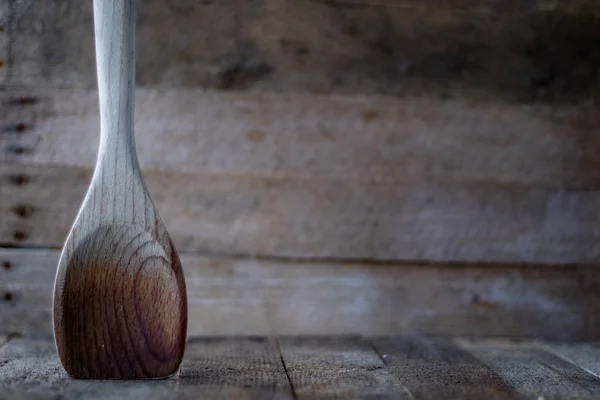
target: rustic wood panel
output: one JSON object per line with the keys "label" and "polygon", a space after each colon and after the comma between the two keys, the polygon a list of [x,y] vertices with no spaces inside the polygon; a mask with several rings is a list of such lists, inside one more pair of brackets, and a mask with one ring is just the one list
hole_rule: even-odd
{"label": "rustic wood panel", "polygon": [[[554,339],[598,339],[600,328],[595,312],[598,307],[599,276],[595,268],[548,268],[496,266],[474,264],[467,267],[440,265],[389,265],[358,263],[295,262],[280,260],[216,257],[182,254],[181,258],[187,282],[189,311],[189,335],[357,334],[376,335],[420,332],[449,335],[493,335],[539,337]],[[0,251],[0,333],[17,333],[31,337],[51,337],[51,298],[58,251],[13,249]]]}
{"label": "rustic wood panel", "polygon": [[366,398],[407,400],[413,400],[411,394],[404,389],[385,366],[369,341],[358,338],[340,337],[313,337],[309,338],[282,338],[279,342],[282,357],[292,386],[297,399],[333,399]]}
{"label": "rustic wood panel", "polygon": [[[600,119],[593,108],[543,105],[531,106],[493,102],[474,103],[464,99],[442,100],[426,96],[395,99],[389,97],[285,95],[214,93],[197,90],[137,89],[136,93],[135,126],[140,162],[145,169],[310,180],[354,181],[395,184],[408,183],[470,183],[508,183],[546,188],[591,190],[600,186],[600,174],[595,167],[600,163],[600,143],[595,134],[600,126]],[[99,142],[98,92],[93,90],[49,89],[32,88],[0,92],[0,101],[5,120],[0,138],[1,160],[49,165],[93,166]]]}
{"label": "rustic wood panel", "polygon": [[513,343],[504,340],[488,339],[458,340],[463,347],[486,364],[504,380],[526,397],[532,399],[546,398],[551,399],[557,398],[564,399],[596,399],[600,394],[600,379],[580,367],[550,353],[529,342]]}
{"label": "rustic wood panel", "polygon": [[[384,93],[401,96],[424,91],[445,97],[468,93],[477,97],[533,101],[578,101],[598,92],[600,57],[596,51],[600,40],[600,6],[593,0],[580,0],[576,2],[536,1],[451,1],[441,5],[438,1],[415,2],[383,0],[374,2],[361,1],[243,0],[209,1],[180,0],[173,2],[150,0],[140,5],[137,31],[138,81],[139,85],[192,86],[221,90],[284,92]],[[73,0],[45,2],[42,8],[29,1],[13,2],[4,18],[4,35],[9,37],[7,83],[11,85],[91,87],[95,85],[91,8],[90,3]]]}
{"label": "rustic wood panel", "polygon": [[[189,340],[178,378],[181,382],[176,391],[178,395],[185,394],[192,398],[211,396],[215,398],[220,393],[230,398],[251,399],[293,399],[292,390],[285,371],[277,345],[275,340],[262,337],[252,338],[197,338]],[[227,388],[226,393],[222,388]]]}
{"label": "rustic wood panel", "polygon": [[415,9],[438,10],[442,9],[452,11],[456,11],[464,13],[480,13],[484,14],[492,12],[496,13],[507,12],[525,12],[540,11],[544,12],[553,11],[570,12],[574,13],[593,12],[597,9],[597,3],[589,0],[574,0],[567,2],[558,2],[551,0],[534,0],[530,1],[516,0],[447,0],[445,1],[433,0],[322,0],[314,0],[342,7],[358,7],[368,5],[374,5]]}
{"label": "rustic wood panel", "polygon": [[478,360],[446,339],[434,339],[408,336],[402,337],[375,339],[374,345],[389,369],[405,388],[411,399],[494,399],[517,399],[516,392],[486,366]]}
{"label": "rustic wood panel", "polygon": [[59,398],[67,381],[67,377],[61,365],[53,343],[49,340],[35,340],[13,339],[0,349],[0,391],[5,398],[12,400],[29,398],[38,399],[44,398],[49,399],[55,399]]}
{"label": "rustic wood panel", "polygon": [[0,391],[3,399],[41,398],[48,399],[74,399],[78,398],[95,399],[118,399],[141,398],[152,400],[169,398],[186,399],[204,399],[233,398],[246,400],[255,399],[292,399],[292,392],[275,341],[262,338],[212,338],[190,340],[179,374],[167,380],[151,381],[95,381],[70,379],[60,364],[53,342],[49,340],[33,340],[14,339],[0,351]]}
{"label": "rustic wood panel", "polygon": [[[124,381],[71,380],[61,367],[52,340],[13,339],[0,350],[0,390],[3,400],[32,399],[118,399],[141,398],[150,400],[167,399],[227,398],[252,399],[354,398],[359,399],[408,399],[412,400],[458,398],[534,400],[545,399],[593,399],[600,387],[600,379],[586,372],[575,364],[568,363],[538,348],[538,343],[527,341],[517,343],[501,339],[488,339],[470,343],[463,339],[456,340],[487,361],[479,361],[467,352],[452,345],[450,341],[421,336],[384,338],[375,339],[379,349],[385,349],[382,360],[375,350],[372,338],[348,337],[274,337],[203,337],[190,339],[180,373],[168,380]],[[570,348],[573,344],[559,343],[562,348]],[[497,376],[485,363],[500,371]]]}
{"label": "rustic wood panel", "polygon": [[[137,139],[142,167],[153,199],[179,249],[295,257],[319,257],[372,259],[564,262],[595,262],[600,258],[598,213],[600,177],[600,144],[597,133],[600,122],[593,109],[545,106],[527,107],[494,103],[471,103],[461,100],[444,101],[424,97],[396,100],[387,98],[287,95],[244,95],[204,93],[197,90],[169,90],[139,89],[137,95]],[[98,131],[96,91],[42,90],[7,92],[2,98],[7,123],[0,137],[0,217],[4,222],[0,228],[0,244],[61,247],[88,184],[97,149]]]}
{"label": "rustic wood panel", "polygon": [[588,372],[600,378],[600,343],[567,343],[557,342],[544,342],[543,347],[570,362],[577,365]]}

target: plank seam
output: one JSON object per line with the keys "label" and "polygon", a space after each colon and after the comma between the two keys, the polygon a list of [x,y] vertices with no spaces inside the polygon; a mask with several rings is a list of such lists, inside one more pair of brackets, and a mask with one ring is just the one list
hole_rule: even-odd
{"label": "plank seam", "polygon": [[282,353],[280,343],[278,338],[275,339],[275,340],[279,357],[281,362],[291,390],[293,400],[297,400],[298,398],[292,381]]}
{"label": "plank seam", "polygon": [[[460,261],[456,260],[442,261],[422,259],[411,260],[407,259],[362,258],[326,257],[298,257],[269,254],[235,253],[228,253],[216,251],[204,250],[202,251],[180,251],[179,255],[218,258],[228,260],[268,262],[283,264],[332,264],[354,266],[368,265],[373,266],[438,268],[443,267],[447,269],[473,269],[498,270],[521,269],[546,271],[550,268],[568,271],[569,270],[598,270],[597,264],[589,263],[566,262],[562,263],[542,262],[499,262],[482,260],[478,261]],[[4,251],[8,252],[22,250],[45,251],[60,251],[61,247],[55,246],[17,245],[9,243],[0,243],[0,252]]]}
{"label": "plank seam", "polygon": [[[391,373],[390,374],[394,380],[402,389],[408,396],[410,400],[415,400],[415,398],[408,388],[407,388],[401,380],[397,378],[395,374]],[[386,367],[386,368],[389,372],[389,366],[386,362],[385,358],[381,353],[377,347],[375,345],[372,340],[368,340],[369,345],[370,345],[373,350],[378,356],[382,362]]]}
{"label": "plank seam", "polygon": [[[412,186],[416,187],[420,185],[417,178],[411,176],[407,177],[397,177],[393,171],[382,171],[372,170],[366,175],[358,177],[349,173],[335,175],[320,169],[301,173],[295,170],[285,171],[279,171],[268,169],[243,170],[211,169],[187,169],[179,165],[154,166],[142,160],[141,169],[145,175],[159,174],[190,175],[206,178],[249,179],[290,183],[345,183],[361,185],[373,185],[397,187]],[[563,182],[557,183],[547,182],[548,178],[542,177],[538,181],[519,178],[511,180],[495,177],[488,178],[482,177],[458,179],[454,178],[446,178],[442,175],[430,174],[424,175],[428,181],[427,185],[439,188],[462,188],[467,189],[483,185],[500,188],[529,189],[533,188],[541,190],[583,193],[600,191],[600,184]],[[0,165],[25,167],[30,168],[62,168],[85,171],[91,178],[94,169],[93,165],[77,161],[67,162],[51,158],[39,161],[28,155],[20,159],[6,158],[0,161]],[[48,134],[44,133],[36,136],[37,140],[42,140]]]}
{"label": "plank seam", "polygon": [[540,343],[536,343],[534,346],[539,349],[548,353],[584,371],[589,374],[598,379],[600,379],[600,375],[579,364],[569,357],[554,349],[549,346]]}

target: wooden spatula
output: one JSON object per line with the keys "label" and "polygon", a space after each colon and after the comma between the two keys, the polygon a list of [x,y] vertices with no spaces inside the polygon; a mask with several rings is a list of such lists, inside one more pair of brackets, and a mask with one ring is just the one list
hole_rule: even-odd
{"label": "wooden spatula", "polygon": [[184,353],[187,325],[187,306],[185,282],[178,254],[155,208],[144,183],[136,154],[133,129],[135,45],[135,0],[94,0],[94,18],[100,109],[101,137],[97,162],[91,183],[73,226],[66,240],[60,259],[55,283],[53,311],[55,340],[62,364],[72,377],[99,379],[136,379],[168,377],[177,371]]}

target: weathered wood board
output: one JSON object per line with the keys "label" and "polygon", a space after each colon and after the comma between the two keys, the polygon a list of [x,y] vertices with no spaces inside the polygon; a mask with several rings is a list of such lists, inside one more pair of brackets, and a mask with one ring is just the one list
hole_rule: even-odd
{"label": "weathered wood board", "polygon": [[[600,259],[600,218],[596,212],[600,199],[600,143],[597,132],[600,122],[593,108],[579,107],[530,106],[414,97],[405,99],[296,95],[217,94],[191,90],[139,89],[137,95],[137,143],[147,183],[160,213],[179,250],[307,258],[575,263],[594,263]],[[5,93],[1,98],[8,125],[0,141],[0,244],[61,247],[85,192],[96,157],[99,125],[96,91],[38,89]]]}
{"label": "weathered wood board", "polygon": [[95,381],[70,379],[60,364],[53,342],[46,340],[37,341],[14,339],[4,349],[0,349],[0,391],[3,399],[10,400],[24,398],[60,398],[113,399],[142,398],[150,400],[167,398],[188,399],[206,398],[211,399],[225,398],[248,399],[293,399],[291,389],[283,367],[275,341],[263,338],[247,339],[220,338],[208,339],[189,340],[185,359],[177,375],[167,380],[147,381]]}
{"label": "weathered wood board", "polygon": [[[599,117],[596,99],[599,87],[600,3],[592,0],[567,1],[436,1],[356,0],[318,1],[285,0],[165,1],[149,0],[139,7],[137,39],[137,136],[141,160],[150,189],[180,250],[301,258],[578,263],[596,263],[600,258],[597,208],[600,164]],[[0,245],[59,247],[65,237],[89,179],[97,148],[98,126],[91,6],[88,1],[49,1],[40,6],[30,0],[0,4],[0,183]]]}
{"label": "weathered wood board", "polygon": [[458,340],[462,347],[478,358],[506,382],[528,398],[565,399],[598,398],[600,394],[600,379],[596,376],[589,373],[579,366],[545,351],[529,342],[511,343],[504,340],[487,339],[472,339],[468,340]]}
{"label": "weathered wood board", "polygon": [[282,338],[279,342],[281,354],[292,386],[297,399],[337,399],[360,398],[394,399],[399,400],[412,399],[411,395],[405,391],[402,385],[386,368],[380,357],[374,350],[371,342],[360,338],[344,337],[298,337],[294,338]]}
{"label": "weathered wood board", "polygon": [[573,364],[575,364],[589,373],[594,375],[600,378],[600,343],[565,343],[553,341],[541,344],[545,349],[551,352]]}
{"label": "weathered wood board", "polygon": [[[500,339],[491,339],[468,342],[460,337],[454,340],[466,348],[457,347],[451,341],[422,336],[377,338],[340,336],[301,337],[204,337],[190,338],[180,373],[168,379],[155,381],[95,381],[70,379],[62,368],[51,340],[13,339],[0,350],[0,390],[3,400],[30,399],[120,399],[141,398],[149,400],[168,399],[226,398],[247,399],[406,399],[414,400],[435,399],[504,399],[511,400],[570,399],[595,400],[600,387],[600,378],[547,352],[535,342],[527,341],[518,343]],[[563,347],[572,346],[562,342]]]}
{"label": "weathered wood board", "polygon": [[292,390],[283,365],[276,341],[272,338],[256,337],[245,337],[241,338],[197,338],[189,341],[186,351],[186,358],[182,364],[178,377],[181,381],[177,393],[182,393],[204,397],[212,393],[217,394],[224,388],[229,388],[227,395],[231,398],[255,399],[262,398],[268,398],[280,400],[286,399],[293,400]]}
{"label": "weathered wood board", "polygon": [[451,343],[449,339],[434,339],[417,336],[401,336],[403,337],[383,338],[374,340],[374,344],[390,371],[403,385],[410,398],[451,399],[510,399],[517,398],[516,392],[484,364],[465,351],[461,350]]}
{"label": "weathered wood board", "polygon": [[[137,81],[142,86],[183,87],[203,87],[217,90],[330,93],[383,93],[402,96],[427,91],[445,97],[468,93],[482,97],[534,101],[576,101],[598,92],[599,84],[597,73],[600,61],[596,51],[600,41],[600,6],[593,0],[559,2],[547,0],[527,1],[445,1],[369,1],[239,0],[211,1],[179,0],[172,2],[150,0],[140,4],[137,31]],[[4,82],[9,85],[95,87],[95,80],[91,4],[77,0],[49,1],[40,6],[32,0],[9,3],[2,16],[4,42]]]}
{"label": "weathered wood board", "polygon": [[[512,267],[474,264],[466,267],[442,265],[299,262],[271,259],[254,259],[196,255],[183,253],[181,257],[188,289],[189,335],[359,334],[378,335],[421,332],[444,335],[490,335],[546,338],[567,340],[599,338],[600,326],[597,317],[599,276],[595,268]],[[19,334],[28,337],[48,337],[52,336],[51,315],[51,299],[59,251],[15,249],[0,250],[0,333]]]}

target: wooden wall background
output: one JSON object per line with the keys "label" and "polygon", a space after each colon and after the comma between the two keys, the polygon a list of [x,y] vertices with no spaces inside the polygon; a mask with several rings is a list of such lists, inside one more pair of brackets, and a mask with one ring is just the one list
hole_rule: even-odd
{"label": "wooden wall background", "polygon": [[[600,3],[593,0],[562,2],[546,0],[409,0],[145,0],[138,5],[136,136],[140,160],[153,199],[183,257],[189,287],[191,334],[353,333],[386,334],[409,331],[452,334],[560,337],[564,339],[597,338],[600,332],[597,262],[600,257]],[[85,192],[95,160],[99,133],[91,1],[0,0],[0,295],[0,332],[36,336],[51,335],[50,300],[57,255]]]}

